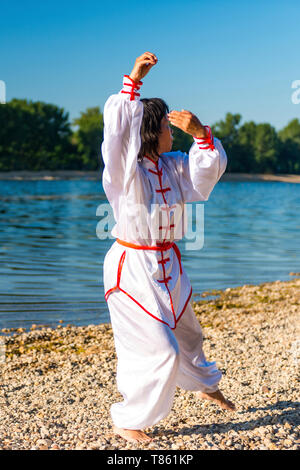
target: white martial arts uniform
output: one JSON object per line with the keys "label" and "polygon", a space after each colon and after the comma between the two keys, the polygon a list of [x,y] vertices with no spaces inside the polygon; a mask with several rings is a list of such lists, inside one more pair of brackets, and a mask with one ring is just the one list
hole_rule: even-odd
{"label": "white martial arts uniform", "polygon": [[110,96],[104,107],[104,140],[102,146],[102,153],[105,165],[103,176],[103,187],[113,210],[116,223],[111,234],[118,239],[107,253],[104,262],[104,280],[105,296],[109,308],[118,360],[117,373],[117,386],[125,401],[111,405],[112,420],[117,427],[131,429],[142,429],[153,425],[168,414],[172,406],[176,386],[189,390],[208,392],[216,391],[222,375],[214,362],[207,362],[202,349],[202,330],[189,302],[192,291],[190,282],[181,264],[180,253],[174,241],[183,237],[181,210],[186,202],[207,200],[216,183],[224,172],[227,164],[227,157],[220,141],[211,135],[206,139],[196,139],[188,154],[179,151],[162,154],[157,163],[147,157],[141,162],[136,161],[141,145],[140,132],[143,110],[137,91],[143,83],[135,84],[128,76],[124,76],[123,89],[117,94]]}

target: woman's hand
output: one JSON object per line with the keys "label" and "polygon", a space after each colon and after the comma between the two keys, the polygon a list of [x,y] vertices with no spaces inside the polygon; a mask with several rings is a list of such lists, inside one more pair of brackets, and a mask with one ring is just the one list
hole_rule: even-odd
{"label": "woman's hand", "polygon": [[179,128],[186,133],[190,134],[195,137],[200,138],[204,138],[207,136],[205,127],[201,123],[197,117],[192,113],[183,109],[182,111],[172,111],[168,114],[168,118],[171,124]]}
{"label": "woman's hand", "polygon": [[148,52],[146,52],[136,59],[135,64],[131,73],[129,76],[133,81],[138,82],[147,75],[151,68],[156,64],[158,60],[156,56],[152,53]]}

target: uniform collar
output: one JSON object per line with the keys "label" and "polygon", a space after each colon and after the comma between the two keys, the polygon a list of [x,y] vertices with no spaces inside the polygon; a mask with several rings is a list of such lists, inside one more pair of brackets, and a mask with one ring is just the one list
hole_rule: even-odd
{"label": "uniform collar", "polygon": [[147,169],[149,169],[156,170],[161,168],[161,163],[160,158],[159,158],[156,163],[152,158],[144,156],[142,162],[143,166]]}

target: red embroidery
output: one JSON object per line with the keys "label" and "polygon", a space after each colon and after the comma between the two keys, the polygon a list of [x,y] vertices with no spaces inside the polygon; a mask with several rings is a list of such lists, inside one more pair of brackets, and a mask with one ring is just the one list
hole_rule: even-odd
{"label": "red embroidery", "polygon": [[116,286],[108,290],[105,294],[105,300],[107,301],[108,298],[111,293],[114,292],[117,288]]}
{"label": "red embroidery", "polygon": [[128,75],[124,75],[124,77],[129,79],[134,85],[135,83],[135,85],[140,87],[143,83],[142,81],[136,82]]}
{"label": "red embroidery", "polygon": [[[133,84],[132,83],[128,84],[129,83],[125,83],[122,85],[127,86],[133,87]],[[139,89],[139,87],[134,87],[137,89]]]}
{"label": "red embroidery", "polygon": [[[171,190],[171,188],[170,187],[164,188],[162,186],[162,167],[160,170],[158,167],[158,162],[154,161],[150,158],[146,156],[144,156],[154,163],[156,167],[156,171],[152,170],[153,169],[148,169],[149,171],[157,176],[158,176],[159,181],[160,189],[156,189],[155,191],[162,194],[163,200],[166,206],[168,206],[168,204],[164,193]],[[166,232],[165,233],[164,242],[171,227],[174,227],[173,223],[170,227],[170,218],[169,212],[171,211],[168,211],[168,226],[165,227]],[[159,230],[163,229],[162,225],[160,228],[159,226]],[[168,209],[162,208],[163,210],[167,210]]]}
{"label": "red embroidery", "polygon": [[124,251],[120,259],[118,268],[117,277],[117,287],[121,286],[120,285],[121,275],[124,262],[126,254],[126,251]]}
{"label": "red embroidery", "polygon": [[126,86],[127,86],[132,89],[129,91],[123,89],[121,92],[121,93],[125,93],[130,94],[130,101],[134,100],[136,96],[140,96],[140,94],[135,91],[138,90],[139,90],[141,85],[144,83],[141,81],[137,82],[139,83],[133,81],[129,75],[124,75],[124,79],[128,79],[132,82],[130,83],[125,83],[125,80],[123,80],[123,87]]}
{"label": "red embroidery", "polygon": [[160,230],[164,229],[169,230],[172,228],[174,228],[174,224],[172,224],[168,226],[159,226],[159,230]]}
{"label": "red embroidery", "polygon": [[156,190],[156,192],[160,192],[163,193],[171,190],[171,188],[169,187],[165,188],[163,188]]}
{"label": "red embroidery", "polygon": [[199,148],[202,149],[209,149],[214,150],[215,148],[213,140],[213,137],[211,129],[209,126],[204,126],[208,131],[208,137],[202,138],[198,138],[194,136],[193,135],[194,139],[198,145]]}
{"label": "red embroidery", "polygon": [[107,301],[108,296],[113,292],[118,289],[120,289],[120,283],[122,270],[126,254],[126,251],[124,251],[121,256],[119,261],[117,275],[117,281],[116,286],[112,288],[105,293],[105,300]]}
{"label": "red embroidery", "polygon": [[180,268],[180,274],[182,274],[182,269],[181,258],[181,254],[179,249],[177,245],[176,246],[175,242],[173,247],[178,259]]}
{"label": "red embroidery", "polygon": [[[153,160],[151,157],[144,155],[144,158],[146,158],[156,165],[157,163],[157,161]],[[154,171],[149,169],[149,171],[150,171],[156,174]],[[159,169],[158,171],[160,171]]]}
{"label": "red embroidery", "polygon": [[[162,170],[158,170],[158,172],[154,171],[150,169],[149,168],[149,172],[150,172],[156,175],[157,177],[158,175],[162,176]],[[146,158],[148,158],[147,156]]]}
{"label": "red embroidery", "polygon": [[121,93],[130,94],[130,101],[134,100],[135,96],[136,97],[141,95],[138,93],[133,92],[135,91],[130,91],[132,92],[122,90]]}
{"label": "red embroidery", "polygon": [[192,289],[191,287],[190,293],[188,297],[182,310],[182,311],[178,317],[176,321],[176,327],[177,325],[177,324],[183,314],[190,299],[192,294]]}
{"label": "red embroidery", "polygon": [[175,313],[171,294],[167,284],[172,277],[170,276],[166,277],[165,269],[164,264],[171,259],[169,258],[164,258],[163,255],[164,251],[174,248],[174,250],[177,256],[180,268],[180,272],[182,275],[181,259],[180,250],[174,242],[168,243],[161,243],[160,246],[147,246],[137,245],[118,239],[117,240],[118,243],[124,246],[136,249],[150,250],[159,251],[161,252],[161,260],[157,263],[161,263],[163,268],[163,279],[157,281],[165,284],[167,290],[169,295],[171,308],[174,320],[174,327],[172,327],[166,322],[160,319],[151,313],[146,309],[132,296],[123,289],[120,286],[121,275],[126,254],[126,251],[123,252],[120,258],[118,266],[117,278],[117,282],[116,286],[108,290],[105,294],[105,300],[107,301],[109,295],[118,289],[126,295],[132,300],[144,311],[153,318],[162,323],[168,326],[173,330],[177,328],[176,327],[178,322],[185,310],[192,293],[192,287],[188,297],[186,301],[183,309],[177,319]]}
{"label": "red embroidery", "polygon": [[171,276],[166,277],[166,273],[165,271],[163,251],[161,253],[161,257],[163,273],[163,278],[162,280],[158,280],[159,283],[164,283],[169,295],[171,308],[172,314],[173,314],[174,322],[175,328],[176,326],[176,316],[173,305],[172,297],[169,289],[167,283],[168,285],[169,280],[173,279],[172,278]]}
{"label": "red embroidery", "polygon": [[164,264],[169,261],[170,261],[170,258],[164,258],[166,259],[162,259],[157,262],[160,264]]}
{"label": "red embroidery", "polygon": [[154,315],[152,314],[141,305],[137,300],[124,290],[121,288],[118,289],[125,294],[133,301],[144,311],[153,318],[162,323],[168,326],[171,330],[175,330],[178,322],[179,320],[182,316],[184,312],[191,297],[192,293],[192,287],[191,289],[188,297],[183,308],[175,323],[174,327],[170,327],[170,325],[166,322],[160,319]]}
{"label": "red embroidery", "polygon": [[162,280],[157,280],[157,282],[162,283],[163,283],[167,284],[172,278],[173,277],[169,276],[168,277]]}
{"label": "red embroidery", "polygon": [[171,307],[172,313],[173,314],[175,329],[176,327],[176,323],[177,323],[176,319],[176,315],[174,309],[172,298],[170,291],[166,283],[165,285],[169,295]]}
{"label": "red embroidery", "polygon": [[[154,315],[152,314],[147,310],[135,299],[131,295],[121,288],[118,289],[125,294],[132,300],[149,315],[153,318],[162,323],[168,326],[172,329],[175,329],[176,327],[176,323],[174,328],[171,328],[169,324],[166,322],[160,319]],[[182,312],[180,316],[181,316],[183,312]]]}
{"label": "red embroidery", "polygon": [[171,249],[175,244],[174,242],[170,242],[164,243],[157,242],[157,246],[153,246],[139,245],[124,241],[124,240],[117,239],[116,241],[120,244],[127,247],[135,249],[145,250],[164,251]]}

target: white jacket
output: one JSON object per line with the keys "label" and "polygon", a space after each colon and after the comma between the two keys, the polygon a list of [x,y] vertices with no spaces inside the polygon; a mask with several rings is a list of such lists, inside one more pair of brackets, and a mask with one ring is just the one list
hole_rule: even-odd
{"label": "white jacket", "polygon": [[113,210],[116,223],[112,231],[112,235],[125,242],[143,247],[153,247],[153,249],[136,249],[130,246],[125,246],[117,242],[112,245],[104,260],[104,283],[106,300],[117,289],[122,292],[140,309],[141,313],[150,315],[157,320],[167,324],[174,329],[178,320],[183,313],[192,293],[190,282],[181,264],[179,250],[173,243],[184,236],[184,203],[207,200],[214,187],[226,169],[227,157],[220,141],[211,135],[209,139],[195,139],[188,154],[179,151],[162,154],[157,163],[145,157],[141,163],[136,160],[141,146],[140,130],[143,114],[143,105],[140,101],[137,91],[143,82],[136,85],[128,76],[124,76],[122,91],[109,97],[104,108],[104,140],[102,146],[102,153],[105,166],[103,174],[103,187]]}

